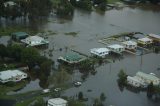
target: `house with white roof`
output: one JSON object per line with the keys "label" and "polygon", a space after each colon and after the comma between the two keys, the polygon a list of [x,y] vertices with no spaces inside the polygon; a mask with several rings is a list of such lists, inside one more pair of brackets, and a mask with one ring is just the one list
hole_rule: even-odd
{"label": "house with white roof", "polygon": [[19,70],[8,70],[4,71],[1,71],[0,74],[0,82],[5,83],[10,81],[15,82],[17,82],[25,78],[27,78],[27,74]]}
{"label": "house with white roof", "polygon": [[20,41],[28,45],[29,46],[35,46],[44,45],[49,43],[50,42],[41,37],[34,35],[36,36],[30,36],[25,39],[24,39]]}
{"label": "house with white roof", "polygon": [[67,106],[67,101],[61,98],[51,98],[53,99],[49,99],[48,102],[47,106]]}
{"label": "house with white roof", "polygon": [[132,40],[123,42],[122,43],[125,48],[126,49],[131,50],[135,50],[137,47],[137,43],[134,41],[130,41]]}
{"label": "house with white roof", "polygon": [[94,48],[90,50],[91,55],[92,54],[103,58],[107,55],[108,55],[110,50],[107,48]]}
{"label": "house with white roof", "polygon": [[117,44],[112,44],[114,45],[109,45],[108,47],[110,51],[116,53],[121,54],[124,50],[125,52],[125,50],[124,46]]}
{"label": "house with white roof", "polygon": [[160,83],[160,79],[154,75],[150,74],[148,74],[141,72],[137,72],[136,75],[138,77],[146,83],[149,84],[152,82],[154,86],[155,85],[159,85]]}
{"label": "house with white roof", "polygon": [[136,87],[142,87],[142,88],[147,86],[147,84],[142,80],[138,77],[136,76],[130,77],[132,76],[127,76],[127,82],[128,84],[133,86]]}
{"label": "house with white roof", "polygon": [[150,38],[155,42],[160,43],[160,35],[152,34],[147,35],[150,37],[148,38]]}
{"label": "house with white roof", "polygon": [[145,46],[152,44],[152,42],[153,40],[147,37],[142,38],[138,39],[137,43]]}

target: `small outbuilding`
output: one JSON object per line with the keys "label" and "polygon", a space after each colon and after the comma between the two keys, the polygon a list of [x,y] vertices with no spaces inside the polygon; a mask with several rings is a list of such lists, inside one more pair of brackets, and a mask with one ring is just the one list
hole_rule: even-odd
{"label": "small outbuilding", "polygon": [[17,41],[21,41],[21,40],[26,38],[30,35],[28,33],[24,32],[16,32],[11,34],[13,40]]}
{"label": "small outbuilding", "polygon": [[122,42],[122,43],[125,48],[126,49],[131,50],[135,50],[137,47],[137,43],[134,41],[124,41],[126,42]]}
{"label": "small outbuilding", "polygon": [[147,37],[142,38],[138,39],[137,43],[141,45],[146,46],[151,45],[153,40]]}
{"label": "small outbuilding", "polygon": [[104,58],[107,54],[108,55],[110,50],[107,48],[94,48],[90,50],[91,54]]}
{"label": "small outbuilding", "polygon": [[52,98],[54,99],[49,99],[47,105],[48,106],[67,106],[67,101],[61,98]]}
{"label": "small outbuilding", "polygon": [[37,36],[30,36],[20,41],[28,45],[29,46],[35,46],[44,45],[49,43],[49,41],[44,39],[44,38]]}
{"label": "small outbuilding", "polygon": [[124,50],[125,52],[125,50],[124,46],[117,44],[112,44],[114,45],[109,45],[108,47],[110,51],[116,53],[121,54]]}

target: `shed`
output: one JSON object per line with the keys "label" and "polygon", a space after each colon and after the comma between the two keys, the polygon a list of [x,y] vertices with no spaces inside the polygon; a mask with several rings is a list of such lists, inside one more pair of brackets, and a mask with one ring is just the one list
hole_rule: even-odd
{"label": "shed", "polygon": [[117,44],[112,44],[114,45],[109,45],[108,47],[110,50],[111,51],[115,53],[121,54],[119,53],[121,53],[125,50],[124,46]]}
{"label": "shed", "polygon": [[49,99],[48,102],[47,106],[67,106],[67,101],[61,98],[52,98],[54,99]]}
{"label": "shed", "polygon": [[109,54],[109,51],[111,51],[107,48],[94,48],[90,50],[91,54],[93,54],[100,57],[104,57]]}
{"label": "shed", "polygon": [[29,46],[37,46],[47,44],[49,43],[49,41],[44,39],[44,38],[37,36],[30,36],[20,41],[28,45]]}
{"label": "shed", "polygon": [[149,37],[146,37],[138,39],[138,42],[136,43],[144,45],[148,45],[152,44],[152,39],[148,38]]}
{"label": "shed", "polygon": [[16,32],[11,34],[13,40],[18,41],[19,41],[28,37],[30,35],[28,33],[24,32]]}
{"label": "shed", "polygon": [[124,41],[126,42],[122,42],[122,43],[125,48],[125,49],[134,50],[137,48],[137,43],[134,41]]}

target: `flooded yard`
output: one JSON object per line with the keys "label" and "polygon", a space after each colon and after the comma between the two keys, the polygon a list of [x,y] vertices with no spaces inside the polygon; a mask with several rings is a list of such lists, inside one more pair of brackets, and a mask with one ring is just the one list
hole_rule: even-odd
{"label": "flooded yard", "polygon": [[[90,13],[79,10],[75,10],[73,18],[69,20],[65,19],[59,19],[54,15],[50,16],[45,24],[36,26],[41,31],[49,31],[56,32],[56,34],[51,34],[46,37],[50,41],[48,49],[41,51],[41,54],[46,56],[50,58],[55,61],[55,66],[59,64],[57,61],[58,57],[64,55],[69,49],[65,48],[70,48],[76,50],[90,56],[90,49],[98,47],[106,47],[106,45],[97,42],[102,38],[120,33],[127,32],[134,32],[151,33],[160,34],[160,11],[154,11],[153,9],[147,10],[139,8],[135,8],[125,7],[125,8],[118,10],[115,9],[107,11],[103,14],[98,13],[94,11],[90,12]],[[123,58],[115,58],[115,61],[111,63],[103,64],[95,69],[98,72],[94,75],[89,75],[80,87],[73,87],[66,90],[62,95],[74,97],[81,91],[85,94],[83,95],[88,98],[87,105],[90,106],[95,98],[99,97],[103,91],[107,97],[106,102],[105,100],[105,105],[122,106],[159,106],[160,102],[152,101],[147,98],[146,92],[139,92],[137,93],[127,89],[120,90],[117,81],[118,78],[117,75],[120,69],[124,69],[128,75],[134,76],[137,71],[141,71],[147,73],[155,73],[160,78],[160,72],[156,69],[160,67],[160,54],[151,53],[140,56],[133,55],[128,53],[124,53]],[[35,80],[36,81],[32,81],[22,89],[18,92],[23,92],[31,89],[38,90],[42,88],[38,85],[39,81]],[[72,75],[72,78],[80,79],[81,73],[75,71],[75,74]],[[50,50],[52,55],[49,55],[49,51]],[[75,36],[72,37],[73,31]],[[89,89],[92,92],[88,92]]]}

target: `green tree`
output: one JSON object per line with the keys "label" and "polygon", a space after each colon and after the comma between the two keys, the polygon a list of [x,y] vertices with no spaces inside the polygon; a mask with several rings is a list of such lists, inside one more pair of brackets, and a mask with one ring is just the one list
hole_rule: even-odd
{"label": "green tree", "polygon": [[6,55],[7,57],[7,48],[2,44],[0,44],[0,55],[3,60]]}
{"label": "green tree", "polygon": [[17,44],[10,46],[7,48],[8,50],[9,57],[15,58],[16,61],[20,61],[21,59],[21,55],[23,48],[23,47]]}
{"label": "green tree", "polygon": [[83,93],[81,92],[78,93],[78,98],[79,100],[83,100]]}
{"label": "green tree", "polygon": [[152,81],[147,87],[147,97],[151,98],[154,93],[154,89],[155,91],[154,86]]}
{"label": "green tree", "polygon": [[105,101],[106,97],[104,93],[101,93],[100,98],[101,101]]}
{"label": "green tree", "polygon": [[123,69],[122,68],[118,74],[118,83],[124,85],[126,84],[127,76]]}
{"label": "green tree", "polygon": [[30,69],[31,68],[36,64],[38,60],[40,55],[38,51],[37,50],[37,49],[30,47],[28,48],[26,48],[22,50],[21,57],[21,61],[29,65]]}
{"label": "green tree", "polygon": [[77,1],[75,0],[71,0],[72,5],[73,5],[82,9],[87,10],[91,10],[92,9],[92,5],[90,0],[81,0]]}
{"label": "green tree", "polygon": [[93,106],[104,106],[102,102],[97,98],[95,99],[94,100]]}

